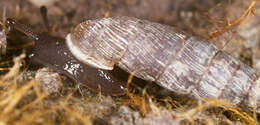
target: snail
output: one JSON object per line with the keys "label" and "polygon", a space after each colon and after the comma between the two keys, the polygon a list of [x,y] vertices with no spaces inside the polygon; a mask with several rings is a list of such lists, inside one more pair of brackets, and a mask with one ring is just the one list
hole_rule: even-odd
{"label": "snail", "polygon": [[6,21],[6,26],[10,29],[15,29],[25,34],[29,37],[34,41],[34,45],[32,51],[30,52],[28,57],[31,64],[36,65],[42,65],[48,67],[57,72],[63,74],[73,80],[77,83],[88,87],[90,90],[97,91],[101,90],[101,93],[107,95],[122,95],[126,93],[125,86],[125,82],[119,79],[113,75],[113,71],[110,71],[99,69],[94,68],[87,65],[83,62],[79,60],[74,56],[69,48],[71,46],[67,46],[64,38],[56,37],[46,34],[36,33],[31,29],[23,24],[16,21],[14,19],[8,18]]}
{"label": "snail", "polygon": [[[259,106],[260,102],[259,86],[256,81],[259,76],[255,70],[225,52],[220,50],[208,41],[197,37],[192,36],[176,28],[169,26],[132,17],[111,17],[85,21],[77,25],[66,37],[66,43],[74,56],[79,60],[89,65],[98,69],[108,70],[112,70],[115,65],[132,74],[141,79],[152,81],[165,88],[178,94],[183,94],[198,99],[204,98],[225,99],[231,102],[235,105],[244,105],[251,109],[254,107],[254,98],[256,95],[256,105]],[[260,109],[258,107],[256,111],[260,113]]]}

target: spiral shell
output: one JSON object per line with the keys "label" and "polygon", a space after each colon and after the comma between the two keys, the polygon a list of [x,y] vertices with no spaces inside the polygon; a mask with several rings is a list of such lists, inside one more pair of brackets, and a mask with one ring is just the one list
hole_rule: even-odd
{"label": "spiral shell", "polygon": [[[156,23],[129,17],[112,17],[88,21],[81,23],[67,36],[66,40],[69,47],[72,52],[77,58],[94,67],[103,69],[112,70],[115,64],[124,70],[135,75],[135,76],[146,80],[153,81],[165,88],[180,94],[186,94],[198,99],[203,98],[226,99],[235,104],[243,104],[251,108],[253,107],[253,100],[257,89],[260,90],[255,82],[258,77],[258,75],[255,70],[226,53],[217,49],[214,45],[207,41],[190,35],[173,27]],[[257,105],[260,105],[260,95],[257,93]]]}

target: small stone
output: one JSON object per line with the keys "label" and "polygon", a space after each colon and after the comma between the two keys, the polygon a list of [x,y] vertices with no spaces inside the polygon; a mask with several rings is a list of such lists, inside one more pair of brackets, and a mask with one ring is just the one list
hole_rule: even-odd
{"label": "small stone", "polygon": [[47,68],[41,68],[43,69],[39,69],[36,73],[35,78],[37,82],[36,82],[45,93],[49,95],[55,93],[59,92],[60,88],[61,90],[62,81],[60,75],[58,73],[54,72],[51,70]]}

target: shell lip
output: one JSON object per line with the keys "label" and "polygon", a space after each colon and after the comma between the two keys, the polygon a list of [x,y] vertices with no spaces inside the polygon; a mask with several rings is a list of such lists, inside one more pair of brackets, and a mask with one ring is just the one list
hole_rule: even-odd
{"label": "shell lip", "polygon": [[89,57],[78,48],[80,47],[77,47],[77,46],[73,44],[73,42],[71,38],[71,34],[68,34],[66,37],[66,42],[67,46],[72,54],[80,61],[92,67],[105,70],[113,70],[113,64],[112,66],[108,66],[98,62],[97,60],[91,57]]}
{"label": "shell lip", "polygon": [[87,57],[84,63],[85,63],[90,66],[96,68],[106,70],[113,70],[113,66],[106,66],[98,63],[95,59],[88,57]]}

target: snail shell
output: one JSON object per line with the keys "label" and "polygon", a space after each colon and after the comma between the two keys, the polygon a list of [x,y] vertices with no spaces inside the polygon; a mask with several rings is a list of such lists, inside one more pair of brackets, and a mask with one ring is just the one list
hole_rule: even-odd
{"label": "snail shell", "polygon": [[7,44],[6,32],[5,29],[1,29],[0,27],[0,55],[5,55],[6,54]]}
{"label": "snail shell", "polygon": [[[74,56],[86,63],[94,67],[102,69],[111,70],[115,64],[127,72],[132,73],[136,76],[143,79],[153,81],[165,88],[180,94],[185,94],[197,98],[197,99],[204,98],[227,99],[234,104],[244,104],[250,108],[253,108],[253,101],[256,91],[260,89],[255,82],[258,77],[258,75],[255,70],[226,53],[218,49],[208,41],[191,36],[175,28],[157,23],[147,21],[129,17],[114,17],[82,22],[66,37],[66,42]],[[260,105],[260,94],[256,94],[257,105]]]}
{"label": "snail shell", "polygon": [[[66,42],[68,46],[71,51],[77,58],[83,62],[92,66],[95,67],[108,70],[112,70],[115,63],[118,62],[121,57],[126,50],[127,47],[129,43],[128,41],[118,37],[119,40],[115,41],[114,41],[113,34],[116,38],[118,33],[122,31],[120,30],[117,32],[110,28],[104,28],[107,26],[112,26],[114,25],[110,25],[111,19],[108,18],[101,22],[95,23],[91,21],[87,21],[82,23],[75,28],[71,33],[67,35],[66,40]],[[117,19],[119,20],[114,21],[119,24],[123,20]],[[107,35],[112,37],[106,38]],[[93,32],[91,31],[100,31],[98,32]],[[123,25],[119,25],[117,26],[121,26]],[[126,27],[124,28],[128,28],[130,27]]]}

